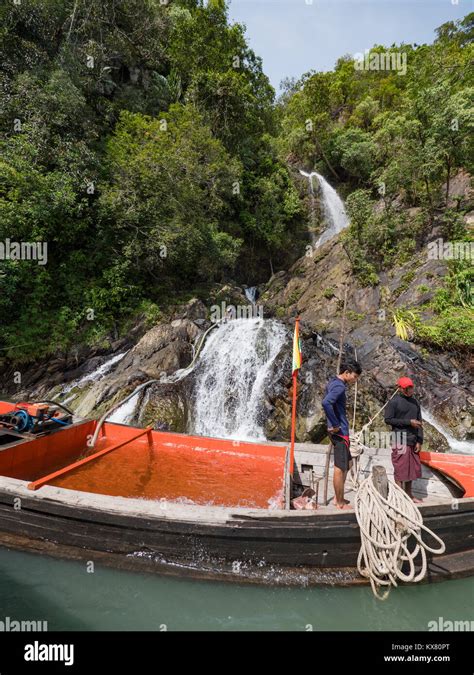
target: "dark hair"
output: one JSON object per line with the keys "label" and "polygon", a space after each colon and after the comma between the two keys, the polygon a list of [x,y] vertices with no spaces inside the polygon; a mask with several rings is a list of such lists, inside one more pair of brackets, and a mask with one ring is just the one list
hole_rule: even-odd
{"label": "dark hair", "polygon": [[345,372],[354,373],[360,375],[362,371],[360,364],[356,361],[351,359],[346,359],[341,363],[340,370],[341,374]]}

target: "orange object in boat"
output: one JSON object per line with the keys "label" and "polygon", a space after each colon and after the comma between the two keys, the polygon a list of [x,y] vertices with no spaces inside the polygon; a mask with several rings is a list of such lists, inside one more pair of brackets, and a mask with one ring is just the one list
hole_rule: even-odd
{"label": "orange object in boat", "polygon": [[47,404],[43,404],[39,403],[41,404],[35,404],[27,405],[26,409],[28,414],[33,417],[39,417],[43,412],[43,414],[47,413],[49,409],[49,405]]}
{"label": "orange object in boat", "polygon": [[474,497],[474,456],[448,453],[436,453],[421,451],[420,458],[423,463],[431,468],[439,471],[459,485],[465,491],[464,498]]}

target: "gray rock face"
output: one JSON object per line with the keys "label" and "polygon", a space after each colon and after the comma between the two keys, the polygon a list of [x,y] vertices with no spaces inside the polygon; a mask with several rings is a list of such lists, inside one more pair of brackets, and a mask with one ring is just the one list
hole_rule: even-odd
{"label": "gray rock face", "polygon": [[[359,382],[355,428],[359,429],[378,411],[395,387],[398,377],[409,374],[416,383],[416,395],[425,407],[459,439],[474,438],[474,381],[472,372],[456,353],[431,351],[396,337],[391,312],[393,308],[419,305],[430,295],[419,287],[429,286],[431,294],[446,272],[444,262],[431,260],[422,252],[410,263],[381,276],[378,286],[362,287],[352,275],[348,259],[341,243],[333,239],[316,251],[313,256],[304,256],[287,272],[277,272],[262,290],[258,303],[264,307],[264,316],[277,318],[292,327],[295,315],[301,316],[303,364],[298,381],[298,416],[296,435],[298,442],[321,442],[326,436],[325,418],[321,405],[327,380],[335,374],[342,319],[344,292],[347,287],[347,311],[344,341],[346,353],[358,357],[364,370]],[[193,299],[176,309],[170,320],[146,330],[137,326],[130,336],[114,343],[113,353],[129,352],[103,377],[60,395],[65,382],[74,381],[94,371],[113,355],[99,350],[78,349],[76,354],[27,367],[20,386],[13,384],[14,366],[4,367],[2,374],[5,397],[14,400],[47,398],[72,399],[68,404],[81,416],[98,417],[145,381],[166,379],[143,392],[133,422],[137,424],[161,424],[173,431],[190,431],[193,372],[175,383],[167,383],[166,378],[191,364],[197,344],[209,325],[207,308],[199,299]],[[275,371],[281,374],[267,387],[265,433],[269,440],[288,440],[290,436],[291,404],[291,343],[282,351]],[[223,302],[237,305],[247,303],[240,290],[232,285],[213,289],[209,299],[209,306]],[[425,425],[426,444],[434,450],[447,449],[446,439],[435,430]],[[375,433],[387,432],[380,415],[369,429]],[[352,411],[355,391],[350,388],[347,407]]]}
{"label": "gray rock face", "polygon": [[192,359],[192,344],[201,333],[201,329],[187,318],[173,320],[170,324],[160,324],[147,331],[139,341],[120,363],[116,371],[118,375],[124,374],[131,369],[139,368],[151,379],[170,374],[175,371],[188,365]]}
{"label": "gray rock face", "polygon": [[[195,345],[209,324],[206,319],[207,309],[200,300],[194,299],[178,309],[170,323],[160,323],[143,332],[134,345],[123,340],[115,343],[115,353],[121,353],[129,349],[125,356],[103,377],[81,383],[81,378],[93,372],[112,357],[112,353],[98,354],[92,350],[84,354],[82,364],[73,363],[70,369],[66,359],[51,360],[39,371],[28,369],[32,374],[23,380],[21,387],[10,387],[7,396],[12,400],[33,400],[41,398],[55,398],[67,402],[78,416],[97,418],[132,392],[138,385],[150,380],[162,378],[188,366],[193,359]],[[157,419],[174,431],[184,431],[187,418],[186,393],[183,387],[175,385],[158,385],[142,392],[136,413],[130,421],[139,424],[144,418],[146,424],[153,423],[152,415],[156,413]],[[65,383],[74,381],[78,383],[69,391],[62,393]],[[4,376],[4,381],[11,378]]]}
{"label": "gray rock face", "polygon": [[[345,288],[348,292],[345,338],[346,353],[357,356],[364,371],[359,383],[356,430],[375,413],[395,388],[397,379],[408,374],[416,384],[416,395],[423,405],[460,440],[471,436],[474,419],[474,379],[472,369],[467,368],[461,357],[456,353],[431,351],[416,344],[397,339],[392,321],[391,309],[399,307],[417,306],[424,300],[419,288],[425,284],[433,289],[440,285],[446,270],[443,261],[429,260],[425,252],[421,252],[410,264],[396,268],[389,274],[381,275],[380,284],[375,287],[362,287],[351,273],[349,261],[340,242],[333,240],[317,250],[313,257],[303,257],[286,273],[279,273],[270,280],[259,301],[265,305],[265,316],[276,316],[289,324],[297,314],[301,317],[304,364],[300,374],[299,417],[297,436],[299,441],[319,441],[325,429],[321,403],[326,382],[335,373]],[[269,438],[289,437],[289,389],[291,385],[288,375],[285,394],[281,401],[275,400],[267,425]],[[426,425],[428,444],[434,449],[447,449],[446,439],[434,429]],[[373,429],[386,430],[381,416],[374,422]]]}

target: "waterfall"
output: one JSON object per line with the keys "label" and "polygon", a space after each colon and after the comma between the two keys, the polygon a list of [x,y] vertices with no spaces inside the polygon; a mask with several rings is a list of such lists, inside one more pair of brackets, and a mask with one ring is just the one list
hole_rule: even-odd
{"label": "waterfall", "polygon": [[244,290],[245,295],[248,301],[253,305],[256,303],[257,297],[257,288],[258,287],[255,286],[251,287],[246,287]]}
{"label": "waterfall", "polygon": [[[188,375],[193,370],[196,376],[194,413],[190,432],[199,435],[250,441],[265,440],[263,427],[265,411],[265,389],[274,371],[275,360],[288,338],[285,327],[277,321],[258,318],[231,319],[215,329],[208,339],[195,365],[191,368],[183,369],[166,378],[162,378],[160,382],[176,382]],[[140,405],[140,391],[111,414],[108,421],[124,424],[133,422],[137,414],[137,407],[146,405],[147,396]]]}
{"label": "waterfall", "polygon": [[457,452],[465,454],[474,454],[474,441],[461,441],[457,439],[432,416],[430,412],[422,408],[422,419],[435,428],[439,433],[445,437],[451,449]]}
{"label": "waterfall", "polygon": [[140,392],[138,392],[133,396],[110,415],[107,419],[107,421],[112,422],[123,424],[129,424],[133,419],[138,402],[140,394]]}
{"label": "waterfall", "polygon": [[265,439],[263,425],[265,412],[264,403],[265,388],[273,374],[275,360],[287,338],[286,328],[277,321],[256,318],[232,320],[222,325],[211,335],[202,352],[196,370],[196,381],[194,415],[192,432],[201,435],[252,441]]}
{"label": "waterfall", "polygon": [[316,172],[308,173],[300,170],[300,174],[308,179],[310,196],[312,204],[312,214],[314,211],[314,194],[313,177],[317,178],[321,190],[323,211],[326,228],[316,242],[316,247],[318,247],[339,233],[349,225],[349,221],[344,204],[334,188],[329,184],[323,176]]}
{"label": "waterfall", "polygon": [[[122,359],[128,352],[128,350],[113,356],[92,372],[78,379],[71,382],[63,387],[61,394],[69,393],[73,388],[82,387],[89,382],[96,382],[103,378],[111,369],[114,365]],[[68,400],[71,400],[71,396]]]}

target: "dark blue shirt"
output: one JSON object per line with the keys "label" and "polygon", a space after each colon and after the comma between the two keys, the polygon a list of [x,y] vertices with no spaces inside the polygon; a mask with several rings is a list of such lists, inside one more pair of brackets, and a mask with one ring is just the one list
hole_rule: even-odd
{"label": "dark blue shirt", "polygon": [[326,387],[325,396],[322,402],[322,406],[327,416],[328,427],[340,427],[340,434],[344,436],[349,436],[349,425],[346,413],[346,386],[344,382],[336,376],[330,380]]}

